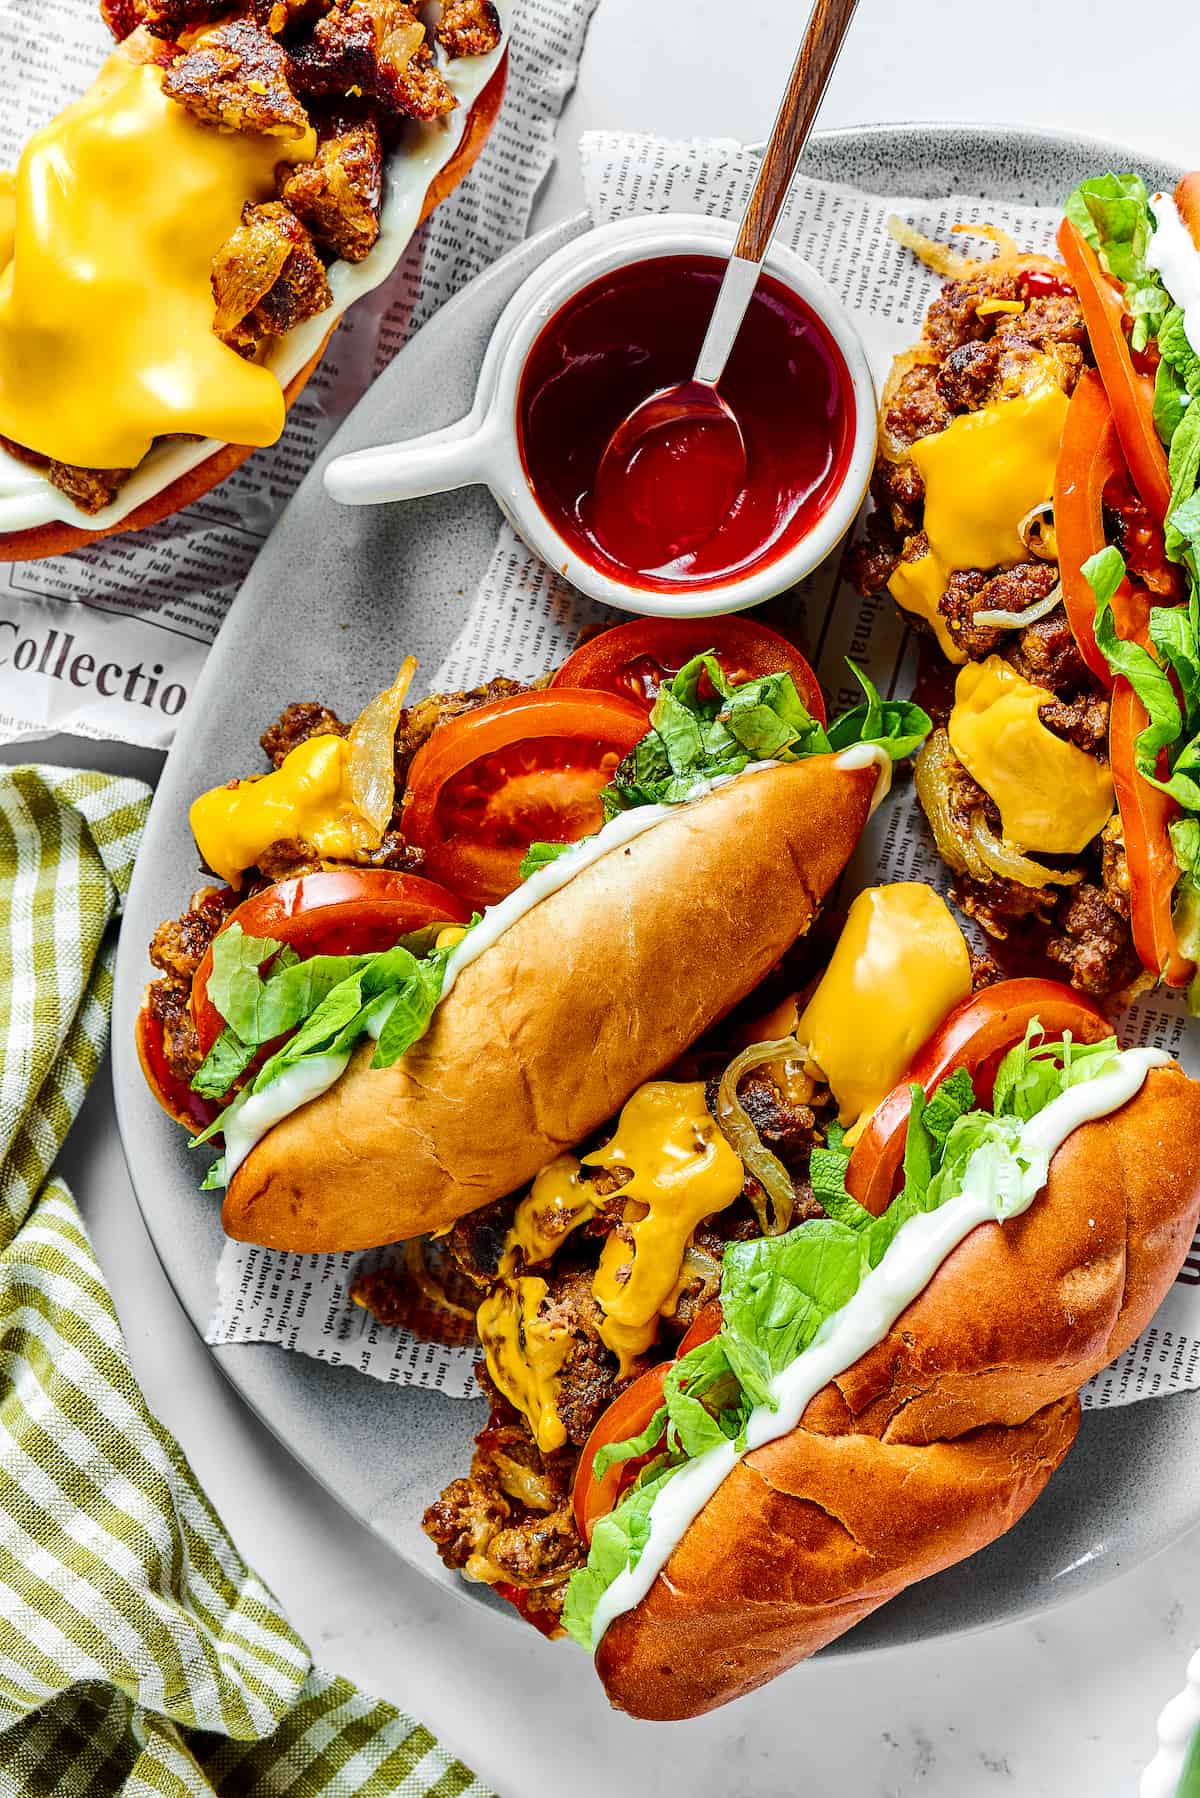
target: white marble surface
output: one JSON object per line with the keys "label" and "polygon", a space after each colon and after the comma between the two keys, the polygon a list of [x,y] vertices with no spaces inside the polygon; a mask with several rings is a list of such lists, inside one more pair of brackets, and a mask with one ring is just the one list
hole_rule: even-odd
{"label": "white marble surface", "polygon": [[[1181,1683],[1188,1654],[1200,1641],[1200,1532],[1153,1564],[1034,1624],[876,1658],[812,1665],[739,1708],[665,1733],[608,1714],[581,1657],[457,1603],[398,1563],[295,1465],[227,1387],[172,1296],[141,1224],[123,1165],[106,1075],[101,1075],[63,1157],[116,1295],[135,1367],[155,1408],[177,1435],[245,1553],[272,1585],[322,1660],[418,1713],[507,1798],[571,1792],[577,1798],[654,1798],[683,1791],[698,1798],[909,1798],[950,1798],[1009,1791],[1027,1798],[1128,1798],[1152,1749],[1155,1712]],[[911,118],[1015,121],[1106,135],[1185,161],[1198,156],[1193,77],[1200,45],[1197,0],[1165,0],[1140,15],[1124,0],[904,0],[866,0],[826,102],[825,123]],[[534,222],[547,224],[580,204],[574,147],[581,129],[610,127],[761,138],[768,129],[801,11],[784,0],[601,0],[576,91],[561,122],[559,160]],[[155,758],[81,744],[78,760],[146,773]],[[55,760],[76,760],[75,745],[54,744]]]}

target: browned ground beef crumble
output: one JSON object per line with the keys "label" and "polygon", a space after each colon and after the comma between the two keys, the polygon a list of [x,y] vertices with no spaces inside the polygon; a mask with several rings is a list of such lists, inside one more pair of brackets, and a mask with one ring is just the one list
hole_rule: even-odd
{"label": "browned ground beef crumble", "polygon": [[[187,1085],[203,1059],[192,1023],[190,1000],[192,977],[232,904],[273,883],[316,872],[327,865],[309,842],[285,838],[268,846],[232,901],[217,887],[201,888],[180,918],[160,924],[150,945],[150,961],[161,972],[148,991],[152,1014],[162,1025],[164,1050],[171,1072]],[[396,802],[392,818],[377,849],[365,853],[359,865],[411,872],[420,871],[423,853],[403,837],[402,802],[411,758],[440,725],[493,700],[525,690],[521,682],[498,677],[476,689],[432,695],[401,712],[395,739]],[[290,704],[259,738],[266,758],[277,768],[302,743],[319,734],[346,735],[349,727],[320,701],[298,701]]]}
{"label": "browned ground beef crumble", "polygon": [[[432,122],[458,105],[436,62],[424,23],[405,0],[99,0],[102,18],[132,56],[164,67],[163,93],[210,128],[279,138],[276,200],[245,206],[241,223],[213,259],[214,328],[229,345],[248,358],[261,357],[276,339],[333,304],[326,268],[334,260],[362,261],[379,238],[384,154],[411,121]],[[0,438],[0,445],[33,466],[89,516],[110,504],[134,470],[85,468],[64,464]],[[487,54],[501,41],[501,23],[492,0],[447,0],[434,36],[449,59]],[[315,160],[294,167],[282,158],[286,142],[302,136],[311,122],[319,139]],[[178,41],[181,34],[201,29],[206,34],[188,45]]]}

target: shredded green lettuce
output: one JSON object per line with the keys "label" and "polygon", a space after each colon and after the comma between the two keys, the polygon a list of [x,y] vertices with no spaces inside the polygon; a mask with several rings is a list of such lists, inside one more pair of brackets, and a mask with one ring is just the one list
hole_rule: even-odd
{"label": "shredded green lettuce", "polygon": [[[1173,920],[1182,955],[1200,964],[1200,813],[1200,591],[1193,580],[1187,605],[1151,608],[1147,629],[1154,654],[1138,643],[1117,637],[1111,602],[1127,571],[1121,553],[1109,544],[1082,567],[1096,600],[1095,639],[1114,673],[1126,677],[1146,711],[1148,721],[1133,745],[1137,775],[1175,799],[1182,811],[1168,828],[1179,872],[1174,901]],[[1189,989],[1189,1006],[1200,1015],[1200,976]],[[1196,540],[1200,542],[1200,517],[1196,520]]]}
{"label": "shredded green lettuce", "polygon": [[635,1565],[648,1538],[652,1500],[687,1462],[730,1440],[740,1448],[753,1409],[774,1404],[773,1383],[853,1297],[867,1273],[878,1266],[903,1223],[964,1193],[985,1196],[1004,1217],[1030,1197],[1029,1184],[1040,1175],[1023,1150],[1022,1126],[1065,1090],[1110,1071],[1119,1053],[1115,1037],[1091,1044],[1047,1040],[1036,1018],[998,1068],[990,1112],[979,1108],[970,1075],[957,1069],[928,1098],[914,1085],[905,1147],[902,1189],[881,1217],[873,1217],[844,1187],[850,1157],[837,1130],[813,1154],[809,1178],[828,1215],[807,1221],[783,1236],[729,1244],[724,1254],[720,1293],[723,1323],[719,1333],[670,1365],[664,1381],[664,1403],[639,1435],[601,1449],[595,1460],[596,1477],[625,1460],[654,1457],[611,1512],[596,1524],[586,1567],[571,1575],[562,1622],[574,1639],[590,1651],[596,1604],[621,1571]]}
{"label": "shredded green lettuce", "polygon": [[576,845],[571,842],[554,842],[536,841],[530,844],[519,864],[519,877],[523,881],[542,868],[551,864],[567,851]]}
{"label": "shredded green lettuce", "polygon": [[1105,270],[1122,284],[1124,301],[1133,321],[1130,343],[1133,352],[1141,352],[1153,338],[1160,354],[1155,376],[1154,422],[1167,451],[1172,496],[1164,525],[1167,556],[1187,567],[1193,581],[1200,578],[1200,408],[1192,404],[1200,392],[1200,357],[1187,338],[1183,309],[1175,304],[1157,272],[1148,266],[1146,256],[1156,225],[1148,191],[1139,175],[1109,173],[1082,182],[1066,202],[1066,213],[1096,251]]}
{"label": "shredded green lettuce", "polygon": [[1187,338],[1183,309],[1174,302],[1157,271],[1149,267],[1146,258],[1156,224],[1148,190],[1139,175],[1108,173],[1083,181],[1068,198],[1065,212],[1095,250],[1105,270],[1121,283],[1125,305],[1132,318],[1131,349],[1139,353],[1154,338],[1159,356],[1155,377],[1154,422],[1167,451],[1172,496],[1164,525],[1167,556],[1186,567],[1193,583],[1200,580],[1200,411],[1194,403],[1200,393],[1200,354]]}
{"label": "shredded green lettuce", "polygon": [[[197,1146],[225,1128],[235,1110],[301,1061],[347,1053],[372,1029],[379,1031],[373,1067],[389,1067],[425,1033],[441,995],[446,966],[454,946],[430,947],[430,932],[371,955],[317,956],[304,961],[274,939],[248,936],[235,921],[215,937],[207,995],[225,1020],[225,1027],[192,1081],[193,1090],[211,1099],[225,1096],[267,1043],[286,1038],[247,1084],[191,1144]],[[206,1188],[224,1183],[220,1161],[206,1178]],[[260,969],[275,957],[265,978]]]}
{"label": "shredded green lettuce", "polygon": [[[681,803],[704,781],[739,773],[752,763],[762,761],[792,762],[809,756],[838,752],[859,743],[879,745],[896,761],[918,749],[932,727],[928,714],[911,702],[883,698],[865,673],[848,663],[865,696],[862,703],[833,720],[827,728],[809,714],[789,673],[775,673],[738,684],[730,683],[711,651],[693,657],[660,691],[651,712],[648,732],[621,764],[602,797],[606,821],[640,805]],[[531,843],[519,866],[524,881],[575,845],[540,841]]]}
{"label": "shredded green lettuce", "polygon": [[561,1620],[570,1635],[584,1647],[591,1649],[591,1622],[596,1606],[605,1591],[625,1568],[636,1566],[649,1536],[651,1511],[654,1500],[675,1469],[668,1468],[653,1478],[640,1482],[614,1511],[599,1519],[594,1527],[587,1565],[571,1575]]}
{"label": "shredded green lettuce", "polygon": [[1200,389],[1200,358],[1193,349],[1186,335],[1183,309],[1174,304],[1160,326],[1157,338],[1160,359],[1155,374],[1154,421],[1162,442],[1169,447]]}
{"label": "shredded green lettuce", "polygon": [[[1179,872],[1173,900],[1173,922],[1181,954],[1200,965],[1200,591],[1194,577],[1200,543],[1200,493],[1168,519],[1189,530],[1185,558],[1191,578],[1187,605],[1151,608],[1147,629],[1154,652],[1117,636],[1111,602],[1127,571],[1121,553],[1111,544],[1091,558],[1082,568],[1096,598],[1096,641],[1114,673],[1126,677],[1147,712],[1147,724],[1134,743],[1135,768],[1140,777],[1171,796],[1182,810],[1167,828]],[[1200,974],[1189,988],[1188,1001],[1192,1012],[1200,1015]],[[1200,408],[1188,416],[1200,419]]]}
{"label": "shredded green lettuce", "polygon": [[1142,178],[1135,173],[1117,174],[1111,172],[1084,180],[1068,197],[1064,212],[1097,253],[1103,268],[1122,284],[1126,306],[1133,321],[1131,346],[1140,352],[1157,333],[1172,303],[1156,271],[1147,266],[1146,253],[1156,225],[1149,194]]}
{"label": "shredded green lettuce", "polygon": [[682,802],[700,782],[741,772],[752,763],[770,760],[788,762],[837,751],[858,743],[878,744],[895,760],[907,755],[921,745],[932,726],[927,713],[909,701],[883,700],[867,676],[849,664],[865,695],[863,703],[825,727],[806,710],[790,674],[780,672],[733,685],[710,653],[695,656],[660,690],[650,716],[650,731],[624,760],[603,796],[606,819],[641,804]]}

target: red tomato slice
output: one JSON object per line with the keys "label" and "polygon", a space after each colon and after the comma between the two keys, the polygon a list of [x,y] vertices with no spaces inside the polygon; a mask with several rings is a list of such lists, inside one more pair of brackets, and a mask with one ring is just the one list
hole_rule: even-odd
{"label": "red tomato slice", "polygon": [[530,1607],[528,1591],[508,1582],[494,1583],[492,1590],[515,1608],[523,1619],[548,1638],[553,1638],[561,1634],[561,1627],[548,1612],[534,1610]]}
{"label": "red tomato slice", "polygon": [[[467,923],[471,914],[461,899],[427,878],[385,869],[343,868],[326,870],[271,885],[238,905],[223,928],[235,920],[248,935],[273,938],[287,944],[302,956],[373,953],[393,946],[405,935],[434,923]],[[196,971],[192,993],[193,1017],[201,1050],[206,1055],[224,1026],[224,1019],[206,995],[213,954],[210,946]]]}
{"label": "red tomato slice", "polygon": [[[1105,489],[1113,477],[1124,473],[1125,463],[1108,399],[1098,374],[1090,369],[1082,375],[1069,405],[1056,471],[1054,498],[1054,520],[1065,609],[1083,660],[1107,690],[1112,688],[1113,675],[1094,638],[1095,597],[1081,567],[1107,543],[1103,511]],[[1125,579],[1114,596],[1113,608],[1116,633],[1123,638],[1145,641],[1151,599],[1148,593]]]}
{"label": "red tomato slice", "polygon": [[570,842],[596,831],[603,821],[600,794],[621,761],[647,732],[644,708],[614,693],[581,690],[527,692],[488,703],[439,727],[417,753],[410,767],[403,816],[405,835],[424,850],[427,869],[476,908],[495,903],[519,885],[519,862],[532,841]]}
{"label": "red tomato slice", "polygon": [[1125,329],[1125,307],[1120,289],[1106,276],[1093,249],[1070,221],[1064,218],[1057,235],[1058,246],[1074,282],[1083,309],[1093,353],[1111,405],[1116,431],[1134,483],[1144,503],[1159,522],[1165,521],[1169,508],[1171,489],[1166,454],[1153,419],[1154,378],[1134,366]]}
{"label": "red tomato slice", "polygon": [[[607,1443],[620,1442],[643,1431],[663,1401],[664,1378],[670,1365],[669,1361],[649,1370],[617,1397],[594,1426],[580,1458],[573,1485],[573,1506],[578,1529],[589,1543],[596,1520],[610,1511],[650,1457],[643,1457],[612,1466],[599,1483],[594,1479],[592,1470],[598,1449]],[[723,1320],[720,1302],[714,1298],[700,1312],[677,1346],[675,1360],[719,1333]]]}
{"label": "red tomato slice", "polygon": [[156,1100],[172,1118],[193,1133],[205,1130],[222,1108],[218,1103],[204,1099],[173,1073],[167,1061],[159,1021],[152,1016],[148,1004],[143,1004],[136,1021],[136,1047],[143,1073]]}
{"label": "red tomato slice", "polygon": [[1174,892],[1180,873],[1167,828],[1179,809],[1175,802],[1141,777],[1136,768],[1134,754],[1135,739],[1148,723],[1147,713],[1126,679],[1118,678],[1113,691],[1110,714],[1109,752],[1116,796],[1122,824],[1130,878],[1130,921],[1135,948],[1144,967],[1171,988],[1186,986],[1195,972],[1195,965],[1181,954],[1172,916]]}
{"label": "red tomato slice", "polygon": [[661,686],[697,654],[712,650],[724,673],[735,683],[777,672],[790,673],[809,714],[825,724],[826,710],[821,688],[808,662],[788,640],[773,629],[737,614],[697,619],[641,618],[605,631],[582,644],[555,673],[551,687],[604,689],[634,699],[648,714]]}
{"label": "red tomato slice", "polygon": [[650,1369],[616,1397],[593,1427],[582,1452],[574,1478],[572,1500],[577,1527],[586,1542],[590,1542],[595,1522],[614,1508],[620,1497],[649,1457],[630,1460],[610,1467],[600,1482],[595,1479],[592,1472],[596,1454],[602,1446],[635,1436],[647,1427],[656,1410],[662,1405],[665,1375],[671,1363],[665,1362]]}
{"label": "red tomato slice", "polygon": [[1063,983],[1037,978],[1021,978],[1002,982],[967,998],[955,1007],[914,1059],[905,1081],[897,1085],[877,1108],[854,1149],[847,1173],[847,1189],[875,1216],[883,1212],[895,1194],[901,1169],[910,1105],[910,1084],[919,1084],[927,1095],[949,1074],[961,1066],[981,1078],[977,1084],[982,1099],[1001,1057],[1022,1039],[1029,1024],[1036,1016],[1051,1040],[1069,1030],[1076,1041],[1093,1042],[1112,1034],[1112,1026],[1101,1010]]}
{"label": "red tomato slice", "polygon": [[682,1358],[693,1348],[713,1338],[721,1329],[723,1322],[723,1315],[719,1299],[714,1298],[703,1307],[679,1343],[676,1350],[676,1359]]}

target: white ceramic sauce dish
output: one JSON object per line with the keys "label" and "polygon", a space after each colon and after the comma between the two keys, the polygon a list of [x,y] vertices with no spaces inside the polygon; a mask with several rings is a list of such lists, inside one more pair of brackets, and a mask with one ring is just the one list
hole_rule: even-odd
{"label": "white ceramic sauce dish", "polygon": [[619,268],[661,257],[704,255],[725,258],[731,252],[736,228],[732,222],[688,215],[638,217],[600,227],[565,245],[526,280],[501,315],[484,360],[470,414],[449,427],[400,442],[357,451],[332,461],[324,473],[329,496],[347,505],[385,504],[484,483],[518,534],[536,554],[583,592],[618,609],[644,614],[701,617],[746,609],[791,587],[829,556],[846,534],[863,500],[873,463],[876,438],[876,396],[863,344],[832,291],[800,258],[780,244],[773,244],[764,268],[818,316],[840,351],[848,371],[855,412],[850,453],[842,480],[811,528],[777,555],[718,583],[689,585],[685,580],[667,590],[624,581],[590,564],[559,533],[542,508],[526,474],[519,445],[517,411],[522,378],[530,351],[546,324],[579,292]]}

